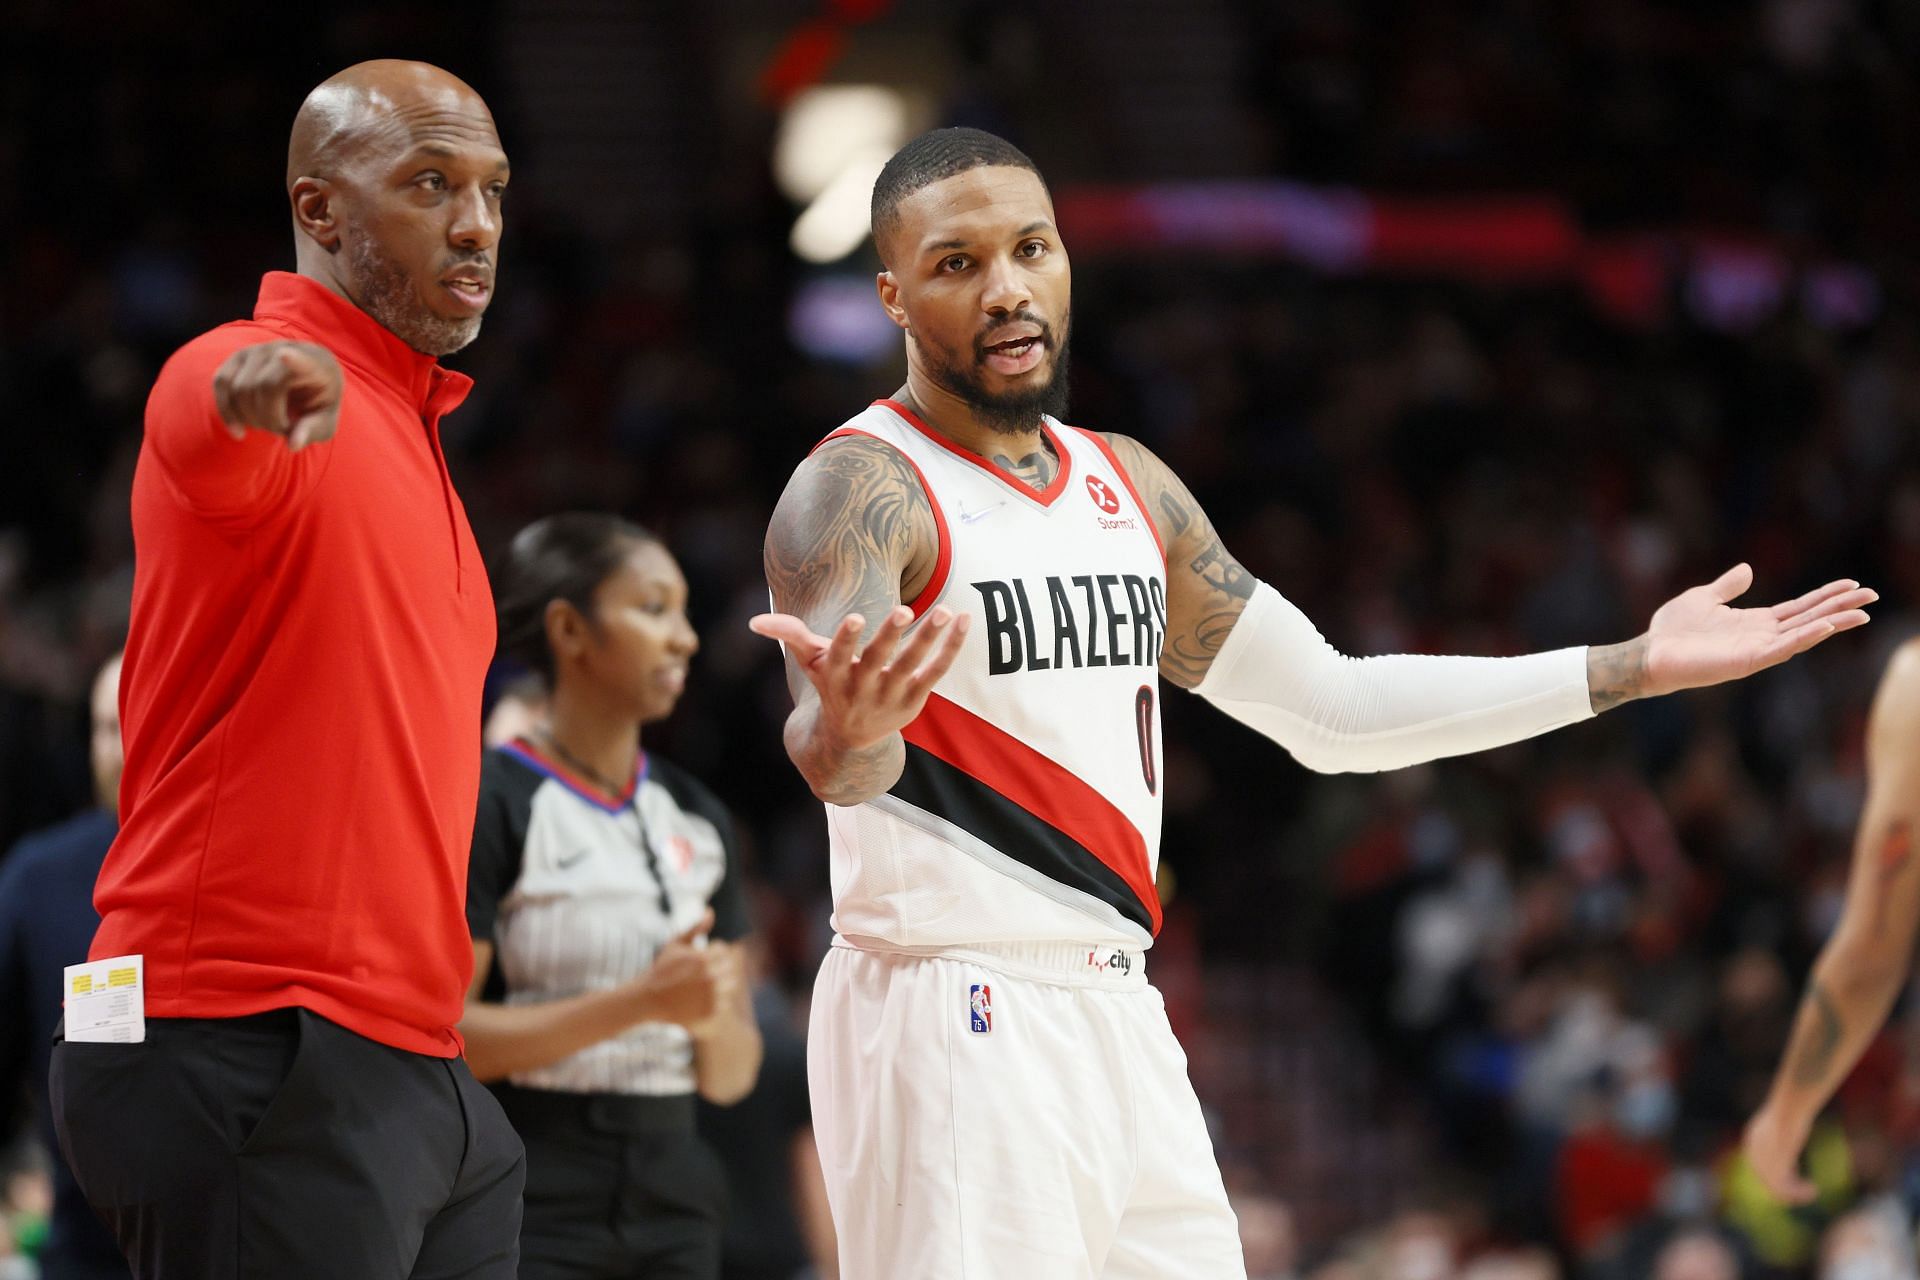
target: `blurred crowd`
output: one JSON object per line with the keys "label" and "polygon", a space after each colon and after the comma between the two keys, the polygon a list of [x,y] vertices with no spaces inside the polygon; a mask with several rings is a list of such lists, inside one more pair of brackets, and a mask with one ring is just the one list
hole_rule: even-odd
{"label": "blurred crowd", "polygon": [[[1872,627],[1735,689],[1635,705],[1539,742],[1383,777],[1318,778],[1188,698],[1167,705],[1166,933],[1152,963],[1219,1129],[1255,1276],[1270,1280],[1912,1280],[1920,1174],[1920,1016],[1895,1015],[1809,1152],[1820,1201],[1792,1213],[1766,1200],[1734,1149],[1781,1050],[1808,962],[1837,915],[1860,795],[1864,708],[1889,650],[1920,625],[1920,309],[1912,283],[1920,7],[1902,0],[1504,4],[1201,4],[1195,11],[1233,35],[1224,99],[1244,172],[1420,190],[1542,188],[1612,228],[1699,221],[1868,263],[1880,288],[1871,318],[1842,329],[1793,304],[1707,327],[1680,299],[1655,327],[1621,330],[1560,287],[1321,275],[1281,264],[1109,252],[1076,265],[1074,420],[1140,437],[1182,473],[1244,563],[1295,601],[1346,652],[1509,652],[1630,637],[1665,597],[1746,558],[1769,601],[1846,574],[1882,591]],[[158,364],[181,339],[248,308],[259,270],[289,263],[277,171],[293,103],[320,75],[374,49],[424,53],[485,85],[509,60],[489,25],[518,6],[346,8],[310,32],[266,13],[145,16],[134,6],[23,6],[0,45],[0,353],[0,848],[87,803],[85,687],[123,632],[132,565],[126,499],[144,395]],[[713,785],[743,819],[775,1006],[793,1021],[826,934],[824,827],[779,744],[787,697],[772,649],[743,626],[765,603],[758,553],[766,512],[805,448],[899,379],[897,355],[862,364],[810,359],[793,341],[788,303],[808,277],[784,248],[791,211],[769,185],[766,112],[714,125],[691,219],[609,240],[567,218],[593,191],[517,187],[497,307],[462,366],[480,385],[446,430],[458,485],[488,551],[532,516],[567,507],[614,508],[662,531],[685,567],[705,648],[660,748]],[[1060,180],[1170,177],[1164,154],[1040,93],[1053,58],[1073,62],[1078,5],[1016,18],[981,7],[935,18],[906,3],[899,13],[951,48],[943,118],[1005,129]],[[1377,1083],[1358,1108],[1324,1096],[1281,1098],[1234,1062],[1245,1042],[1340,1045]],[[1277,1112],[1343,1114],[1334,1159],[1390,1129],[1407,1162],[1307,1175],[1294,1143],[1309,1122],[1237,1123]],[[1280,1021],[1221,997],[1230,980],[1255,990],[1309,984],[1311,1019]],[[740,5],[744,17],[692,19],[687,55],[726,63],[725,35],[775,6]],[[30,1157],[1,1193],[26,1244],[45,1205]],[[516,101],[492,91],[514,150]]]}

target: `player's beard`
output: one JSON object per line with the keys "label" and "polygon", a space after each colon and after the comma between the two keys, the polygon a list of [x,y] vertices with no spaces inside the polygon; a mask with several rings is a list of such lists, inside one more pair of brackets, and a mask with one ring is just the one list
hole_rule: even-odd
{"label": "player's beard", "polygon": [[1037,430],[1043,415],[1064,418],[1070,398],[1068,333],[1071,325],[1064,323],[1058,332],[1029,314],[1022,313],[995,323],[994,328],[1004,328],[1010,321],[1037,324],[1051,359],[1049,379],[1041,385],[1023,385],[997,393],[989,390],[984,379],[985,348],[977,341],[966,357],[920,344],[932,380],[968,404],[981,425],[1002,434],[1017,435]]}
{"label": "player's beard", "polygon": [[434,314],[419,300],[408,271],[388,255],[371,236],[359,235],[351,237],[349,255],[360,307],[417,352],[434,357],[449,355],[471,343],[480,331],[482,316],[454,320]]}

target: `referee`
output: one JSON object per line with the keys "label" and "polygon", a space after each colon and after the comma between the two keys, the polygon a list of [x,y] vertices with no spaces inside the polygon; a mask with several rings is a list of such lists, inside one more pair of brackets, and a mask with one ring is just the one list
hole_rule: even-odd
{"label": "referee", "polygon": [[695,1096],[730,1105],[752,1089],[763,1053],[736,944],[746,926],[730,816],[704,786],[640,744],[641,725],[668,716],[680,696],[697,639],[685,613],[688,585],[660,540],[611,515],[579,513],[539,520],[514,538],[497,584],[501,648],[545,676],[552,697],[545,725],[486,754],[469,873],[467,909],[474,950],[474,980],[461,1026],[472,1071],[494,1089],[528,1149],[522,1280],[552,1277],[717,1278],[725,1197],[724,1173],[694,1129]]}

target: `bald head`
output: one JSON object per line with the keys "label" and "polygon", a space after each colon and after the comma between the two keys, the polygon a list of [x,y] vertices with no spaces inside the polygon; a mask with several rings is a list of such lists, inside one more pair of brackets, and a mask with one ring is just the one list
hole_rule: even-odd
{"label": "bald head", "polygon": [[492,116],[478,93],[455,75],[427,63],[384,59],[358,63],[329,78],[309,93],[296,116],[289,143],[286,183],[290,192],[299,176],[331,177],[371,149],[406,144],[413,123],[436,116],[468,120],[475,131],[498,141]]}
{"label": "bald head", "polygon": [[298,269],[357,305],[415,349],[433,355],[449,354],[473,339],[492,294],[509,168],[491,114],[477,92],[453,74],[421,62],[379,60],[354,65],[326,80],[309,94],[296,116],[289,143],[286,183],[295,225]]}

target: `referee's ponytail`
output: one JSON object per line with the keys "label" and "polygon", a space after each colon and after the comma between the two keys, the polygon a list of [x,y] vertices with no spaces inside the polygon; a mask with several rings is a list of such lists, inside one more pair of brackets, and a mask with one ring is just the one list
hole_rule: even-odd
{"label": "referee's ponytail", "polygon": [[594,594],[599,586],[637,546],[661,542],[656,535],[638,525],[606,512],[570,512],[542,518],[521,530],[512,541],[494,579],[501,652],[539,673],[551,688],[555,665],[547,634],[546,613],[551,601],[565,600],[591,620]]}

